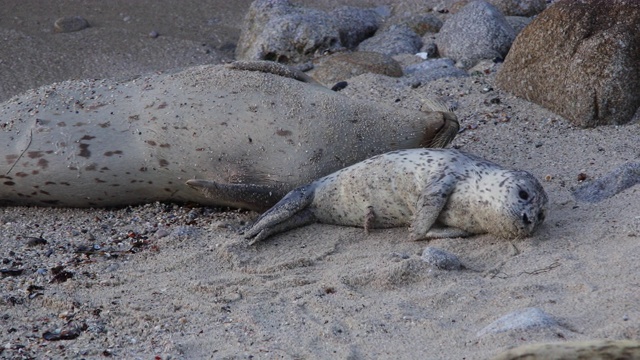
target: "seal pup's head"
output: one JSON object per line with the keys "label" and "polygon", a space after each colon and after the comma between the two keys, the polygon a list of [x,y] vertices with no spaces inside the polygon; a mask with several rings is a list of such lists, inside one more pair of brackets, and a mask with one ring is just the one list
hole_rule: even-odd
{"label": "seal pup's head", "polygon": [[544,222],[547,211],[548,197],[543,187],[535,177],[526,171],[518,170],[509,170],[504,172],[502,181],[497,183],[499,196],[495,198],[499,202],[498,212],[495,220],[497,226],[489,232],[505,238],[522,238],[530,235]]}

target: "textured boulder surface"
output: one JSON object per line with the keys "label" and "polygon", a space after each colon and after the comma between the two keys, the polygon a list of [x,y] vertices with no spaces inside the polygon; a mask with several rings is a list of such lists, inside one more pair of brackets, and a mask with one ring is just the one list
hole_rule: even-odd
{"label": "textured boulder surface", "polygon": [[541,105],[569,119],[576,125],[586,127],[609,124],[624,124],[632,119],[640,106],[640,21],[640,2],[628,0],[594,0],[576,1],[567,0],[558,2],[542,13],[518,35],[496,80],[500,87],[518,96]]}
{"label": "textured boulder surface", "polygon": [[364,73],[371,73],[380,74],[393,77],[399,77],[403,75],[402,69],[399,63],[390,56],[375,52],[366,52],[354,52],[338,53],[318,59],[315,63],[314,69],[308,72],[313,78],[326,86],[332,86],[336,83]]}
{"label": "textured boulder surface", "polygon": [[353,48],[366,38],[373,35],[378,28],[379,16],[374,10],[351,7],[340,7],[329,13],[316,9],[299,6],[287,0],[257,0],[252,3],[245,17],[240,37],[236,50],[236,58],[240,60],[267,60],[285,63],[294,63],[308,61],[318,54],[335,51],[344,48]]}
{"label": "textured boulder surface", "polygon": [[638,359],[640,356],[640,342],[629,340],[590,340],[592,341],[572,342],[531,344],[522,346],[508,350],[492,359],[495,360],[510,360],[523,359],[534,360],[557,359],[573,360],[586,359]]}
{"label": "textured boulder surface", "polygon": [[[523,16],[528,17],[536,15],[546,9],[546,0],[488,0],[486,1],[499,9],[505,16]],[[473,0],[461,0],[452,5],[450,10],[454,14]]]}
{"label": "textured boulder surface", "polygon": [[454,59],[463,67],[468,69],[481,60],[505,57],[512,43],[517,35],[502,13],[492,5],[483,1],[474,1],[446,20],[436,38],[436,43],[441,56]]}

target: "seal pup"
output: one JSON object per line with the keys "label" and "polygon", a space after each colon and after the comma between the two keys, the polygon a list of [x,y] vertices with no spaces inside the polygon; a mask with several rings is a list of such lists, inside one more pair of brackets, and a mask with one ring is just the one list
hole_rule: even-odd
{"label": "seal pup", "polygon": [[272,208],[263,214],[250,226],[244,230],[244,237],[254,243],[277,233],[314,222],[352,226],[363,226],[366,232],[371,228],[386,228],[410,225],[409,230],[411,240],[434,238],[463,237],[475,234],[489,233],[504,238],[527,237],[544,221],[548,199],[543,187],[530,173],[520,170],[510,170],[478,157],[454,149],[409,149],[390,152],[376,156],[336,172],[311,183],[293,190]]}
{"label": "seal pup", "polygon": [[26,92],[0,104],[0,205],[23,205],[85,207],[125,206],[157,201],[198,203],[203,205],[226,206],[263,211],[272,206],[290,190],[374,155],[400,148],[444,146],[452,140],[459,128],[455,114],[445,111],[420,111],[352,99],[316,84],[299,71],[271,62],[241,62],[235,64],[198,66],[175,72],[149,75],[123,82],[107,80],[76,80],[57,83]]}

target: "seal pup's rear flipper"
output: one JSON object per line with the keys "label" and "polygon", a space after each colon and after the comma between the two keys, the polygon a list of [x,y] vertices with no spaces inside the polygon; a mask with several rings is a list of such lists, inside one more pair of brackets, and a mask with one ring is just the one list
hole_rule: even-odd
{"label": "seal pup's rear flipper", "polygon": [[242,208],[257,211],[263,211],[270,208],[274,204],[286,194],[279,185],[234,184],[219,183],[215,181],[199,179],[191,179],[186,182],[187,185],[202,192],[206,197],[211,199],[216,203],[222,206],[228,206]]}
{"label": "seal pup's rear flipper", "polygon": [[315,186],[312,184],[299,187],[290,192],[275,205],[270,209],[259,217],[251,226],[244,231],[244,237],[247,239],[252,239],[252,244],[270,236],[271,235],[315,222],[315,217],[308,207],[313,201],[315,193]]}

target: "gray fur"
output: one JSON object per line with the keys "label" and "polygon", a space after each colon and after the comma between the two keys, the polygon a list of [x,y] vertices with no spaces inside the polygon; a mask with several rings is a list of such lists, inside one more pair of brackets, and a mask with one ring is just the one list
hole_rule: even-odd
{"label": "gray fur", "polygon": [[429,146],[445,146],[455,135],[459,125],[454,114],[442,112],[424,112],[353,100],[316,84],[309,84],[306,75],[278,64],[266,62],[244,62],[229,66],[200,66],[173,73],[145,76],[126,82],[103,80],[66,81],[31,90],[0,105],[0,205],[28,205],[86,207],[119,206],[158,201],[193,202],[208,205],[240,207],[258,210],[268,209],[292,189],[373,155],[399,148]]}
{"label": "gray fur", "polygon": [[314,221],[331,224],[384,228],[410,225],[410,240],[432,238],[467,236],[473,234],[490,233],[503,238],[527,237],[544,221],[548,199],[543,187],[532,175],[524,171],[505,169],[491,162],[457,150],[447,149],[412,149],[396,151],[376,156],[341,170],[291,192],[277,204],[257,219],[244,233],[245,238],[259,241],[275,233]]}

